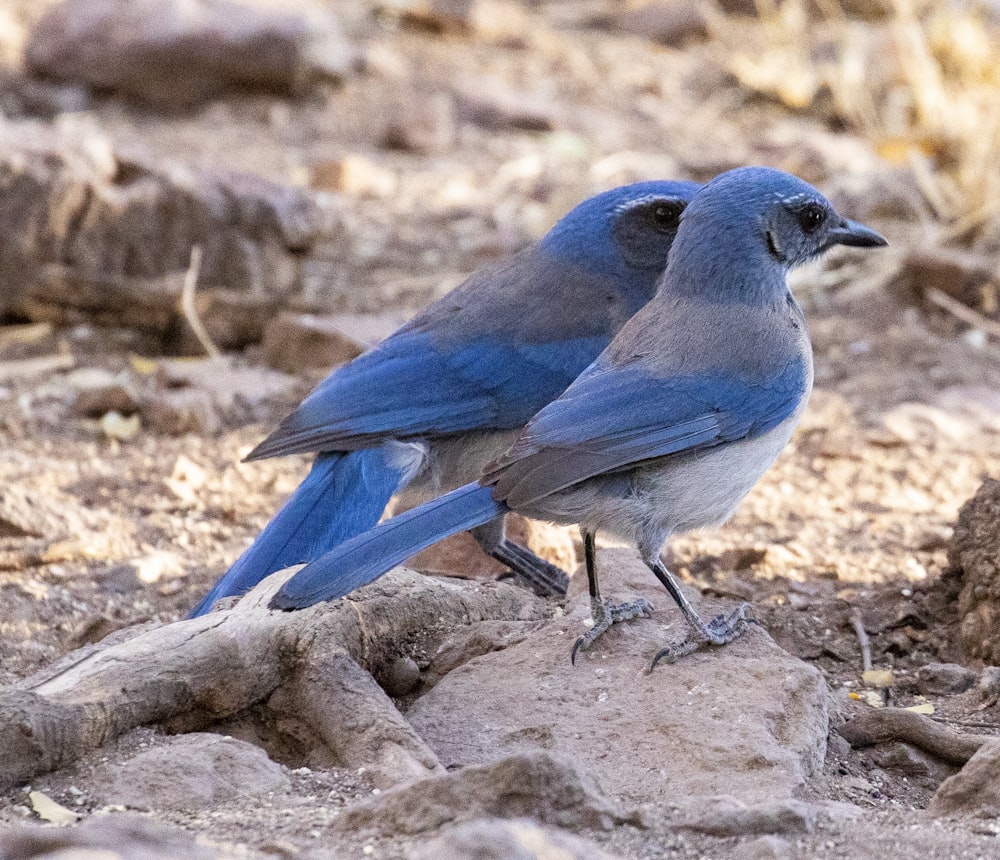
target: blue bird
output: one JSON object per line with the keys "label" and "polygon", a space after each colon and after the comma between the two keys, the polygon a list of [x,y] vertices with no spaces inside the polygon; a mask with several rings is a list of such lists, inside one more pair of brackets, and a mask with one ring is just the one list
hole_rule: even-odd
{"label": "blue bird", "polygon": [[596,569],[595,534],[605,530],[635,543],[642,558],[677,603],[691,631],[684,643],[663,649],[653,661],[686,653],[705,643],[728,644],[747,628],[746,606],[704,622],[659,557],[670,535],[724,522],[786,445],[805,407],[813,381],[811,346],[803,316],[786,284],[787,271],[838,244],[870,248],[887,244],[880,234],[840,216],[818,191],[792,175],[768,168],[748,167],[723,173],[701,189],[685,209],[660,287],[654,298],[625,325],[608,348],[560,395],[530,420],[510,448],[487,467],[481,479],[409,511],[345,543],[297,572],[272,599],[272,608],[294,609],[342,596],[372,580],[421,549],[458,530],[469,529],[513,511],[563,524],[578,523],[582,531],[594,627],[576,641],[572,654],[591,645],[612,623],[652,612],[647,600],[616,604],[601,598]]}
{"label": "blue bird", "polygon": [[[610,342],[621,326],[653,296],[683,209],[699,186],[690,182],[651,181],[624,186],[586,200],[561,219],[541,241],[510,258],[478,272],[366,354],[334,371],[246,459],[317,451],[312,471],[256,540],[193,611],[192,616],[204,614],[220,598],[244,593],[272,572],[313,559],[377,523],[391,497],[405,490],[404,503],[416,503],[476,479],[486,464],[503,452],[531,416],[561,393]],[[478,525],[473,533],[483,550],[523,577],[542,593],[565,593],[567,575],[506,537],[502,517]]]}

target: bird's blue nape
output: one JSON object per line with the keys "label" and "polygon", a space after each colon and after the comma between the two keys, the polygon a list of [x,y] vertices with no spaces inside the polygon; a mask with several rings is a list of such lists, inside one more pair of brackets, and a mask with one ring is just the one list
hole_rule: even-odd
{"label": "bird's blue nape", "polygon": [[[611,227],[624,210],[643,201],[659,198],[673,198],[686,204],[690,202],[700,187],[696,182],[652,180],[622,186],[587,199],[561,218],[539,243],[539,247],[559,258],[574,262],[578,267],[597,274],[613,276],[627,276],[630,267],[615,239]],[[660,253],[648,253],[648,267],[663,270],[671,241],[651,232],[647,240],[658,247]]]}

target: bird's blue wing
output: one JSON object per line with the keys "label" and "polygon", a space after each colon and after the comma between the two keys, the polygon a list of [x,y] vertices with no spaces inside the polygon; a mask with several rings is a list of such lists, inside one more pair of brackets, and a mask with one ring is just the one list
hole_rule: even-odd
{"label": "bird's blue wing", "polygon": [[540,407],[559,395],[606,344],[602,337],[587,337],[543,344],[520,344],[482,339],[458,346],[452,343],[441,349],[431,333],[411,328],[402,330],[368,353],[335,371],[251,454],[251,459],[295,453],[354,449],[373,445],[387,438],[404,438],[482,430],[501,430],[522,426]]}
{"label": "bird's blue wing", "polygon": [[808,388],[808,367],[794,360],[767,379],[750,382],[737,376],[711,374],[656,378],[640,367],[606,369],[596,365],[532,420],[509,451],[488,469],[485,480],[496,484],[496,496],[515,509],[591,477],[612,472],[655,459],[707,449],[719,444],[762,435],[793,414]]}

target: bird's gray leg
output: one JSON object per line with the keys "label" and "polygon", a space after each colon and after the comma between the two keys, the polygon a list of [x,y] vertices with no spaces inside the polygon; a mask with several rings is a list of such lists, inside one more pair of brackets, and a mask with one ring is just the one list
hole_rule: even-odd
{"label": "bird's gray leg", "polygon": [[559,568],[540,558],[527,548],[507,539],[505,531],[505,517],[501,516],[470,531],[484,552],[508,567],[517,576],[524,579],[536,593],[542,596],[564,596],[568,588],[569,576]]}
{"label": "bird's gray leg", "polygon": [[652,612],[652,606],[647,600],[640,598],[629,602],[616,604],[603,601],[600,594],[596,565],[596,533],[580,527],[585,549],[585,559],[593,625],[587,632],[576,640],[571,653],[571,662],[575,663],[575,658],[578,651],[587,649],[614,623],[642,616],[649,617]]}
{"label": "bird's gray leg", "polygon": [[687,639],[661,649],[654,657],[650,669],[654,668],[661,659],[671,663],[680,657],[692,652],[706,644],[724,645],[733,641],[745,632],[754,620],[748,613],[749,604],[743,604],[731,613],[717,615],[708,622],[704,622],[682,592],[676,580],[657,555],[646,563],[674,599],[691,629]]}

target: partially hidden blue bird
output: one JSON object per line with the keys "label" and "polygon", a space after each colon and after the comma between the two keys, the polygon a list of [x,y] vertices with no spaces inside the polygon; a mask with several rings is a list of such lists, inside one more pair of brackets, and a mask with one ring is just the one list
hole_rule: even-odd
{"label": "partially hidden blue bird", "polygon": [[[650,181],[623,186],[584,201],[564,217],[538,243],[505,260],[481,270],[364,355],[332,372],[246,459],[251,460],[296,453],[319,452],[310,473],[266,528],[191,613],[201,616],[220,598],[244,593],[274,571],[309,561],[376,524],[393,494],[404,492],[403,503],[416,503],[476,479],[486,464],[503,452],[530,417],[560,394],[603,350],[626,321],[652,298],[683,210],[699,186],[693,182]],[[523,577],[541,593],[565,593],[567,575],[506,537],[502,515],[477,525],[472,533],[484,551]]]}
{"label": "partially hidden blue bird", "polygon": [[706,643],[727,644],[748,626],[747,606],[704,622],[659,557],[670,535],[724,522],[786,445],[804,409],[813,384],[812,351],[803,316],[785,281],[789,270],[838,244],[862,247],[885,246],[886,240],[871,229],[841,217],[818,191],[796,177],[774,169],[750,167],[725,172],[703,187],[685,209],[661,284],[654,298],[624,326],[609,347],[559,396],[533,416],[509,449],[488,466],[480,479],[389,520],[338,547],[291,576],[271,601],[272,608],[295,609],[344,595],[373,580],[419,550],[459,530],[482,526],[511,511],[563,524],[579,523],[584,540],[593,625],[574,645],[572,656],[591,645],[612,623],[652,612],[647,600],[616,604],[601,599],[595,557],[595,535],[603,530],[629,540],[678,605],[690,629],[686,641],[661,650],[654,659],[675,658]]}

